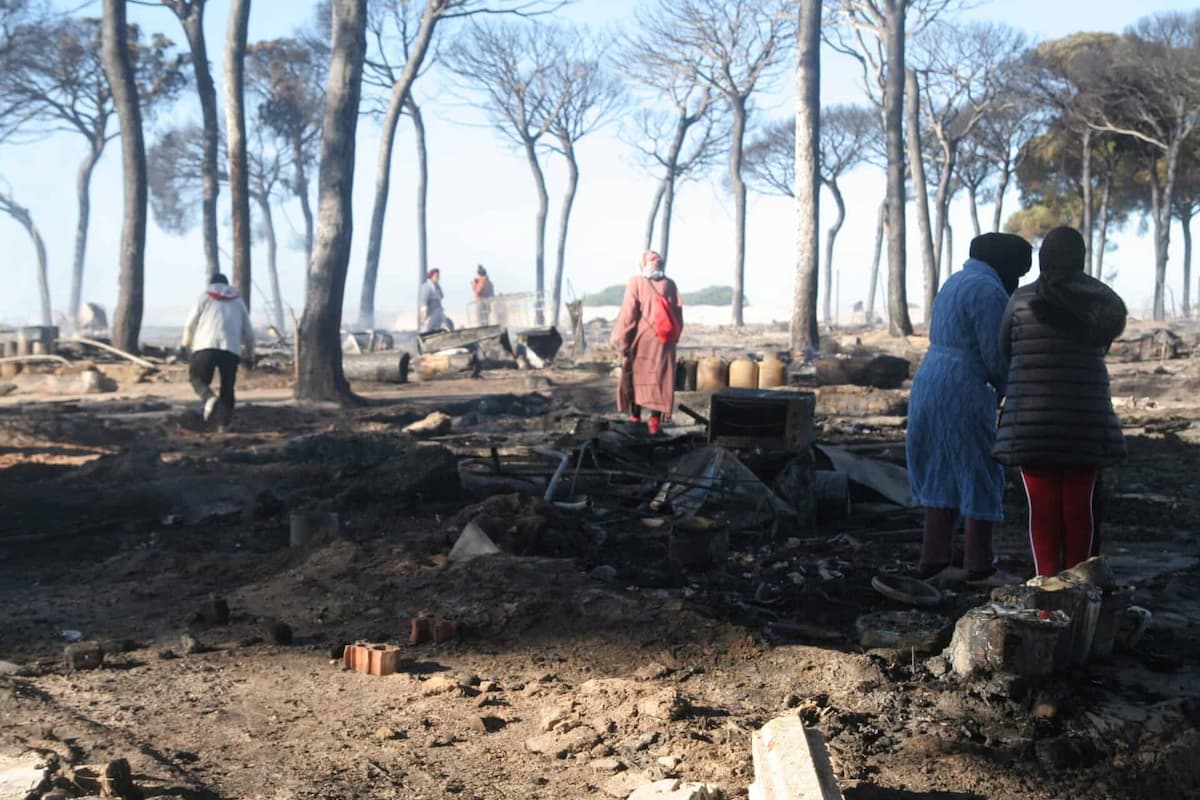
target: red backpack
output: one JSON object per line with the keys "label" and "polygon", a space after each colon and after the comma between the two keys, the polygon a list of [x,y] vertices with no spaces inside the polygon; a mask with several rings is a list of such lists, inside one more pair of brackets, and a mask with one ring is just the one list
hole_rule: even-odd
{"label": "red backpack", "polygon": [[674,305],[668,298],[665,292],[661,293],[654,286],[654,281],[648,281],[656,295],[652,302],[648,323],[663,344],[676,344],[680,338],[683,327],[682,320]]}

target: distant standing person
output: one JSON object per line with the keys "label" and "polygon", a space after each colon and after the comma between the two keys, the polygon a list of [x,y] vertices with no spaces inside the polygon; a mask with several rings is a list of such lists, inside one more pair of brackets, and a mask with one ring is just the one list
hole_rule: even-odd
{"label": "distant standing person", "polygon": [[480,326],[488,326],[490,317],[490,302],[495,293],[494,287],[486,270],[482,265],[477,265],[476,275],[472,278],[472,288],[478,312]]}
{"label": "distant standing person", "polygon": [[1001,341],[1005,354],[1011,357],[1006,396],[994,453],[999,462],[1020,468],[1029,505],[1031,546],[1038,575],[1050,576],[1077,565],[1092,555],[1096,528],[1093,501],[1100,470],[1123,461],[1127,451],[1120,422],[1113,408],[1105,357],[1113,341],[1123,333],[1127,316],[1126,305],[1112,289],[1085,273],[1085,241],[1073,227],[1058,227],[1048,232],[1039,251],[1040,277],[1036,282],[1015,292],[1003,318]]}
{"label": "distant standing person", "polygon": [[[203,420],[215,420],[220,430],[226,429],[232,419],[235,397],[234,389],[241,353],[248,360],[253,360],[255,344],[254,334],[247,307],[236,288],[230,286],[226,277],[219,273],[212,276],[210,284],[194,306],[184,326],[182,348],[191,351],[189,370],[190,383],[203,402]],[[220,392],[215,395],[210,387],[215,373],[220,373]]]}
{"label": "distant standing person", "polygon": [[683,328],[682,306],[675,283],[666,277],[660,255],[652,250],[642,254],[639,274],[629,280],[612,338],[621,355],[622,360],[618,391],[618,408],[635,422],[641,421],[643,410],[650,413],[648,424],[651,435],[660,434],[662,421],[670,419],[673,410],[676,367],[676,345]]}
{"label": "distant standing person", "polygon": [[454,330],[453,322],[445,315],[443,307],[443,291],[440,286],[440,269],[434,268],[428,272],[426,282],[422,285],[419,296],[419,333],[428,333],[441,330]]}
{"label": "distant standing person", "polygon": [[[906,440],[909,475],[914,498],[924,509],[924,531],[919,574],[924,579],[966,582],[977,586],[1002,582],[993,564],[992,532],[994,523],[1003,520],[1004,469],[992,459],[999,401],[1004,395],[1009,366],[1000,341],[1000,325],[1008,300],[1032,265],[1032,246],[1022,238],[1013,234],[988,233],[971,240],[970,255],[962,270],[950,277],[937,295],[929,318],[929,348],[912,382]],[[965,520],[964,570],[952,565],[953,537],[958,518]]]}

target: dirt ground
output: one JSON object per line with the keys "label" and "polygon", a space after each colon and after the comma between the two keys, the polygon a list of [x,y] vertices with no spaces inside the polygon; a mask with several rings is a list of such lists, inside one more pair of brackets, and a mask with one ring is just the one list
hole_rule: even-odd
{"label": "dirt ground", "polygon": [[[295,407],[285,367],[263,367],[244,376],[235,426],[227,434],[206,431],[179,365],[111,394],[61,398],[21,392],[0,399],[0,661],[0,754],[43,753],[59,774],[125,757],[146,796],[185,798],[624,798],[639,785],[668,776],[708,784],[741,799],[753,779],[750,734],[774,717],[791,713],[825,733],[841,786],[849,800],[974,800],[1184,798],[1200,797],[1200,490],[1200,359],[1113,363],[1114,392],[1130,444],[1130,461],[1106,476],[1103,547],[1118,577],[1154,616],[1139,648],[1035,686],[999,679],[960,682],[921,654],[859,648],[854,621],[865,612],[901,608],[872,590],[869,579],[880,571],[910,573],[919,548],[919,514],[858,496],[852,516],[802,528],[733,536],[725,563],[710,572],[680,575],[667,569],[663,521],[646,507],[655,486],[647,480],[582,486],[596,507],[576,509],[461,490],[459,460],[526,445],[579,446],[587,420],[609,411],[613,379],[603,364],[399,386],[357,386],[368,404],[346,411]],[[819,440],[852,445],[902,464],[903,420],[832,415],[818,405]],[[341,648],[357,640],[401,644],[402,669],[383,678],[342,670]],[[481,515],[506,531],[503,554],[450,564],[446,557],[464,523]],[[1004,569],[1031,574],[1022,497],[1010,486],[1006,522],[996,538]],[[338,512],[340,536],[306,548],[289,546],[289,515],[300,510]],[[455,619],[462,627],[458,641],[410,645],[410,620],[425,613]],[[75,637],[104,644],[103,668],[77,672],[64,666],[64,647]],[[424,441],[400,430],[438,409],[454,418],[450,432]],[[934,610],[951,621],[987,596],[960,591]],[[653,474],[684,440],[639,451],[640,468]],[[778,331],[731,344],[753,353],[776,342]],[[203,619],[214,597],[226,600],[230,619]],[[702,346],[715,347],[728,332],[709,331]]]}

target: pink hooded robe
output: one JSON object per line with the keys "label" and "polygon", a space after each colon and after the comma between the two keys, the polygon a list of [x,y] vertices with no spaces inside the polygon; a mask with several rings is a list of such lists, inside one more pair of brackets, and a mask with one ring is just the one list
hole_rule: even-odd
{"label": "pink hooded robe", "polygon": [[660,412],[665,420],[669,420],[673,410],[676,372],[676,345],[662,343],[649,322],[652,306],[659,294],[664,295],[675,308],[682,324],[682,307],[676,286],[669,278],[653,281],[640,275],[630,279],[625,292],[622,307],[613,332],[612,341],[626,357],[618,386],[618,409],[626,414],[636,405],[646,410]]}

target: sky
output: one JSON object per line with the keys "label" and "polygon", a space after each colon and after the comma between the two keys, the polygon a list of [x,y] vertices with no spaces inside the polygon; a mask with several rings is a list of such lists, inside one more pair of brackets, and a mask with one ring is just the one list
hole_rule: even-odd
{"label": "sky", "polygon": [[[471,298],[469,286],[476,264],[486,265],[499,293],[533,291],[535,189],[524,156],[488,124],[487,118],[436,65],[414,88],[427,127],[430,177],[428,209],[430,264],[440,268],[450,316],[461,315]],[[579,143],[580,185],[568,237],[564,296],[579,295],[624,282],[636,267],[655,183],[619,135],[621,121],[631,110]],[[75,175],[87,147],[80,136],[58,134],[32,143],[0,146],[0,179],[30,210],[48,249],[52,301],[56,311],[67,306],[76,219]],[[734,263],[733,203],[722,164],[706,179],[685,185],[677,198],[668,271],[684,291],[731,283]],[[405,119],[398,130],[376,305],[379,324],[398,327],[413,325],[416,281],[415,152],[411,126]],[[768,321],[789,319],[795,259],[795,210],[790,200],[751,194],[748,215],[746,285],[748,320]],[[1004,22],[1041,41],[1081,30],[1120,31],[1144,14],[1195,7],[1189,0],[983,0],[958,18]],[[146,255],[146,325],[178,325],[205,282],[200,232],[174,237],[150,221]],[[879,169],[864,166],[845,177],[847,219],[835,246],[835,305],[846,320],[849,307],[866,296],[877,208],[885,186]],[[122,210],[119,142],[113,142],[95,172],[83,297],[113,310],[117,300],[117,268]],[[357,317],[379,141],[378,123],[367,117],[359,122],[354,200],[354,237],[344,317],[351,324]],[[21,226],[0,215],[0,253],[4,253],[6,291],[0,294],[0,323],[36,323],[38,312],[33,247]],[[1149,234],[1134,223],[1114,237],[1115,250],[1106,255],[1106,272],[1116,270],[1115,286],[1133,310],[1147,308],[1153,291],[1153,249]],[[284,302],[300,315],[305,281],[299,208],[293,201],[276,211]],[[314,3],[297,0],[254,0],[250,24],[250,41],[289,34],[310,19]],[[551,18],[615,31],[637,24],[636,0],[576,0]],[[822,104],[861,103],[864,97],[855,63],[826,49],[822,53]],[[755,101],[754,122],[791,117],[794,106],[791,76],[786,71]],[[549,289],[565,170],[559,156],[544,156],[550,200],[547,246],[547,285]],[[228,0],[210,0],[205,26],[218,85],[228,8]],[[183,44],[182,30],[169,10],[129,5],[130,20]],[[952,208],[955,262],[964,259],[972,232],[964,199]],[[151,143],[162,126],[200,118],[193,92],[146,133]],[[1177,226],[1172,232],[1168,308],[1181,289],[1182,244]],[[908,263],[910,303],[921,298],[920,256],[910,232]],[[255,315],[266,297],[265,248],[255,244]],[[220,198],[222,263],[229,270],[228,193]],[[1015,190],[1005,199],[1005,216],[1018,208]],[[834,204],[822,195],[823,231]],[[728,309],[705,315],[718,322],[728,319]],[[98,16],[99,1],[80,12]]]}

